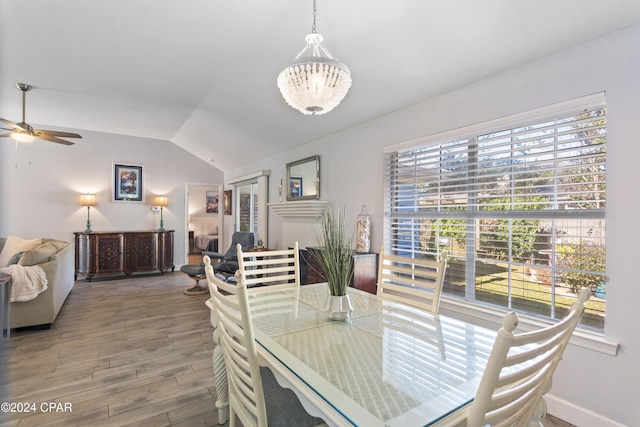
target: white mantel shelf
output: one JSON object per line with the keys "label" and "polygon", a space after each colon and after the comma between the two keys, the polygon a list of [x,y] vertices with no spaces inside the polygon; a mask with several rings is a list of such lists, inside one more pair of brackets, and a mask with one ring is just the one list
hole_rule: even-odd
{"label": "white mantel shelf", "polygon": [[275,212],[289,221],[302,222],[314,222],[321,218],[324,211],[328,204],[328,201],[316,200],[304,200],[300,201],[295,201],[275,203],[269,203],[268,206]]}

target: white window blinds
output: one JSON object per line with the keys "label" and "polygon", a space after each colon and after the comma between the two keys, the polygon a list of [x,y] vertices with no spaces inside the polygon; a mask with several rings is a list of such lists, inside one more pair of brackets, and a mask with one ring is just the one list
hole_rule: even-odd
{"label": "white window blinds", "polygon": [[[457,275],[450,271],[450,280],[464,286],[464,290],[449,285],[449,291],[474,300],[487,277],[477,269],[480,262],[499,264],[508,271],[505,280],[492,279],[502,288],[505,298],[497,303],[513,308],[514,289],[524,283],[551,285],[551,311],[543,314],[555,317],[554,299],[558,291],[587,284],[594,289],[604,280],[604,253],[606,193],[606,112],[603,94],[515,117],[503,119],[498,123],[488,123],[388,149],[385,156],[385,245],[396,253],[411,257],[451,257],[464,263]],[[524,310],[535,303],[524,301]],[[489,295],[489,302],[494,303],[495,295]],[[455,262],[448,267],[456,269]]]}

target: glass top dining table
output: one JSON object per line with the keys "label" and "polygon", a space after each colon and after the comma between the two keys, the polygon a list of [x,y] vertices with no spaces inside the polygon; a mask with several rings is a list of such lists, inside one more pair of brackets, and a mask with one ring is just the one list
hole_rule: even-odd
{"label": "glass top dining table", "polygon": [[249,296],[255,337],[262,362],[271,368],[281,382],[294,390],[307,409],[326,420],[329,425],[370,427],[377,426],[451,426],[464,419],[465,408],[474,397],[496,336],[495,331],[442,315],[434,315],[407,305],[383,300],[375,295],[348,288],[354,309],[350,319],[342,321],[329,319],[324,307],[328,294],[328,285],[315,284],[287,290],[253,289]]}

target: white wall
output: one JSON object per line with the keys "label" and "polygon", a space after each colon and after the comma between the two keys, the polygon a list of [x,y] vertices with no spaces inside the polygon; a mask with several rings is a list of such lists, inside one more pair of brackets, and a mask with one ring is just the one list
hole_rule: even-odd
{"label": "white wall", "polygon": [[217,218],[217,214],[209,213],[206,212],[206,193],[211,191],[219,195],[219,202],[221,207],[223,202],[222,195],[218,194],[219,190],[217,186],[193,185],[189,185],[189,202],[188,211],[191,216],[208,216]]}
{"label": "white wall", "polygon": [[[91,208],[91,224],[94,231],[154,230],[159,228],[160,213],[150,211],[156,194],[168,194],[169,204],[163,211],[165,230],[175,229],[174,263],[178,266],[184,263],[186,241],[185,232],[187,221],[185,217],[185,182],[200,182],[223,183],[222,172],[167,141],[77,130],[84,137],[71,147],[38,140],[31,145],[31,166],[28,157],[28,146],[19,146],[17,159],[13,140],[4,137],[0,141],[0,236],[14,235],[26,238],[47,237],[73,241],[73,232],[86,230],[87,208],[80,206],[80,193],[96,192],[97,206]],[[145,203],[116,203],[110,201],[113,162],[143,164]]]}
{"label": "white wall", "polygon": [[[640,254],[636,242],[640,241],[640,232],[635,222],[640,208],[637,161],[640,157],[640,143],[637,137],[637,123],[640,117],[640,25],[630,28],[423,102],[229,173],[224,178],[229,178],[261,169],[271,169],[273,177],[285,176],[285,164],[315,154],[321,155],[321,198],[347,207],[352,223],[364,203],[372,218],[372,251],[381,246],[383,234],[383,151],[386,146],[494,119],[602,91],[606,92],[608,114],[607,273],[610,279],[607,288],[606,338],[621,345],[616,357],[579,347],[569,348],[556,374],[551,392],[551,412],[580,427],[615,425],[640,426],[640,411],[637,407],[637,383],[640,378],[640,336],[636,329],[640,322],[640,287],[637,283],[636,265]],[[282,219],[270,211],[269,223],[270,247],[281,247]],[[278,201],[277,178],[270,184],[270,202]],[[339,106],[330,114],[340,114]]]}

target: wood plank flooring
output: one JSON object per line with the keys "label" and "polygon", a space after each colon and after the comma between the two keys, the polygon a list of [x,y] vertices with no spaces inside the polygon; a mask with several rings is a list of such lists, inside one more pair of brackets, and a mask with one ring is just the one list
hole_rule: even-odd
{"label": "wood plank flooring", "polygon": [[[51,426],[151,426],[206,427],[218,425],[212,364],[212,329],[209,323],[209,313],[204,303],[208,295],[185,296],[182,292],[194,284],[184,273],[176,272],[105,280],[94,278],[93,282],[78,281],[50,330],[13,330],[10,341],[3,341],[0,350],[0,402],[35,403],[35,413],[0,413],[0,427]],[[545,421],[545,426],[566,427],[571,425],[549,416]],[[49,402],[58,403],[50,409]]]}
{"label": "wood plank flooring", "polygon": [[[212,330],[209,320],[209,313],[204,303],[209,295],[187,296],[181,292],[194,284],[184,273],[175,272],[162,275],[157,274],[129,279],[77,281],[52,328],[44,331],[13,331],[11,341],[3,346],[1,356],[3,371],[0,381],[1,401],[37,403],[36,413],[0,414],[0,426],[85,426],[122,426],[129,425],[168,426],[217,426],[217,412],[214,405],[215,390],[212,369]],[[71,412],[44,412],[39,409],[42,402],[58,402],[71,405]]]}

